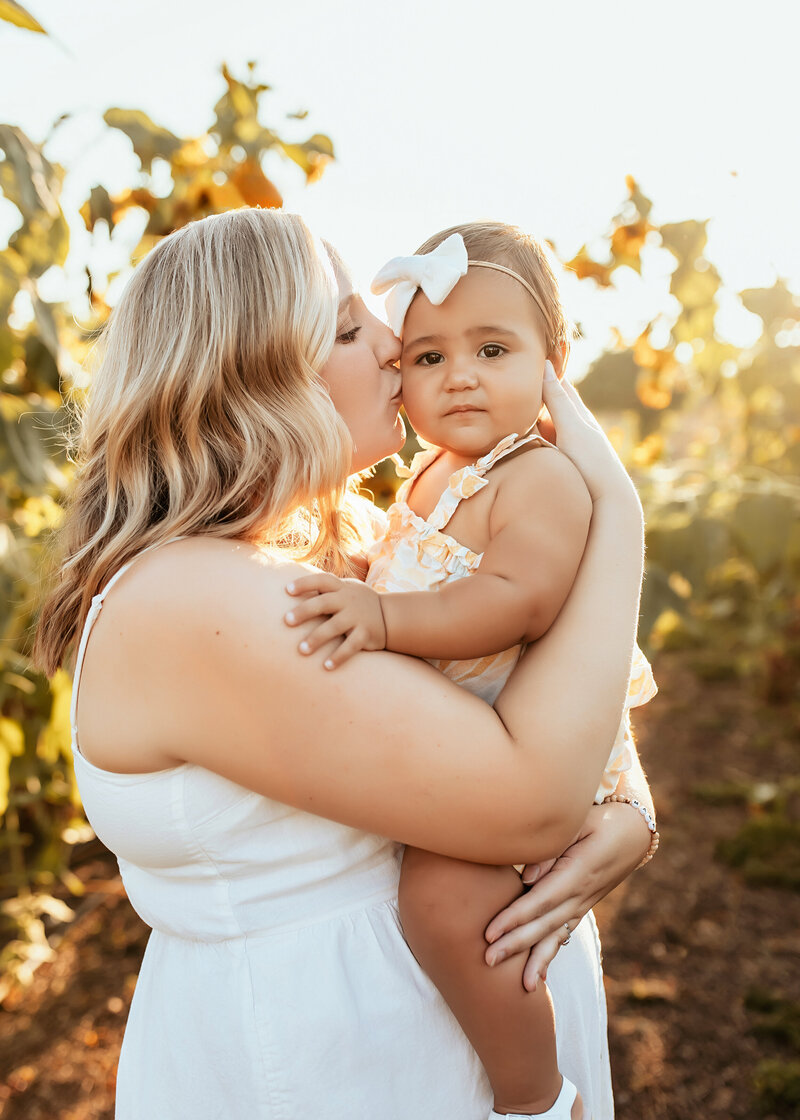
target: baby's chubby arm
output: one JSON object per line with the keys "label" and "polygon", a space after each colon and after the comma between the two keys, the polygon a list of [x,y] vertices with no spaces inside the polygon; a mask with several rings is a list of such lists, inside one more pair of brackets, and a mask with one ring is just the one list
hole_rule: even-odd
{"label": "baby's chubby arm", "polygon": [[381,649],[433,658],[463,659],[495,653],[523,640],[533,641],[549,629],[569,593],[583,553],[591,517],[592,501],[574,464],[554,449],[535,449],[513,459],[499,482],[490,515],[490,541],[475,575],[447,584],[436,592],[378,593],[354,580],[341,580],[321,572],[294,581],[289,593],[309,596],[285,617],[291,626],[315,617],[327,616],[299,647],[309,654],[337,635],[347,636],[324,664],[333,669],[359,649]]}
{"label": "baby's chubby arm", "polygon": [[380,596],[389,650],[431,658],[466,659],[499,652],[521,641],[533,641],[546,632],[554,621],[570,591],[584,551],[591,518],[592,502],[582,478],[570,460],[555,449],[540,448],[523,453],[510,462],[497,488],[489,520],[490,540],[477,571],[471,576],[444,585],[434,595],[429,592],[388,593]]}

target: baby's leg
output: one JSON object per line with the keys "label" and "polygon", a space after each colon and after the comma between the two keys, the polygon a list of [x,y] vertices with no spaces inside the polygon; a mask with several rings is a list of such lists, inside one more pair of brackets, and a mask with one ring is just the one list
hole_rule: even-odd
{"label": "baby's leg", "polygon": [[[531,993],[524,990],[521,977],[526,957],[521,953],[489,968],[484,959],[486,944],[483,933],[491,918],[523,892],[520,877],[512,867],[486,866],[453,859],[414,848],[405,849],[399,892],[400,913],[405,935],[412,952],[439,989],[481,1059],[493,1089],[496,1113],[540,1113],[548,1111],[558,1097],[562,1082],[558,1071],[552,1003],[544,983]],[[583,1113],[578,1099],[571,1113],[574,1120]]]}

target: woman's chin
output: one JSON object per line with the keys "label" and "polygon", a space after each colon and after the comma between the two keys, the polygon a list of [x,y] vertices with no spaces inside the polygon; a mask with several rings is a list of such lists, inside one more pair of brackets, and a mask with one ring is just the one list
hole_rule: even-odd
{"label": "woman's chin", "polygon": [[369,451],[362,452],[354,450],[350,473],[355,474],[369,469],[398,452],[403,446],[406,440],[406,430],[402,419],[399,415],[391,434],[381,446],[374,445]]}

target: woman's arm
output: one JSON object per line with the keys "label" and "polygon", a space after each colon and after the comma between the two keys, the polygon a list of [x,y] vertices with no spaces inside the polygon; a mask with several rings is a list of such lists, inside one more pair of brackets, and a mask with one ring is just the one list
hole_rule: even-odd
{"label": "woman's arm", "polygon": [[[537,978],[543,976],[566,936],[565,922],[573,930],[590,909],[638,867],[649,849],[651,834],[640,812],[628,804],[608,803],[592,806],[578,839],[551,865],[525,867],[522,881],[533,884],[530,890],[497,915],[487,927],[485,936],[490,945],[485,954],[488,964],[500,953],[507,957],[522,952],[529,953],[523,976],[525,988],[532,989]],[[654,816],[651,793],[639,759],[636,754],[632,767],[621,776],[616,793],[644,804]]]}
{"label": "woman's arm", "polygon": [[[630,667],[641,579],[643,538],[641,510],[627,477],[596,426],[557,383],[548,400],[567,453],[576,460],[594,496],[594,512],[586,552],[569,599],[548,633],[524,656],[493,710],[425,664],[388,653],[361,654],[335,673],[321,673],[315,659],[297,656],[294,633],[280,622],[288,601],[283,587],[295,569],[270,563],[255,549],[235,542],[200,538],[180,542],[140,560],[108,599],[89,644],[83,677],[80,726],[82,748],[91,760],[110,769],[143,770],[143,743],[158,751],[163,762],[189,760],[276,800],[420,847],[480,862],[533,862],[561,852],[578,830],[596,788],[619,721]],[[576,679],[585,704],[574,703]]]}

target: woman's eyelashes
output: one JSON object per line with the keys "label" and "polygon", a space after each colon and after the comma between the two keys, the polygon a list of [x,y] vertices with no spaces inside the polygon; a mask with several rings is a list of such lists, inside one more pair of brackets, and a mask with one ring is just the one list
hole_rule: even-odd
{"label": "woman's eyelashes", "polygon": [[354,342],[362,328],[361,325],[352,325],[346,329],[342,330],[337,333],[336,340],[337,343],[346,345]]}

